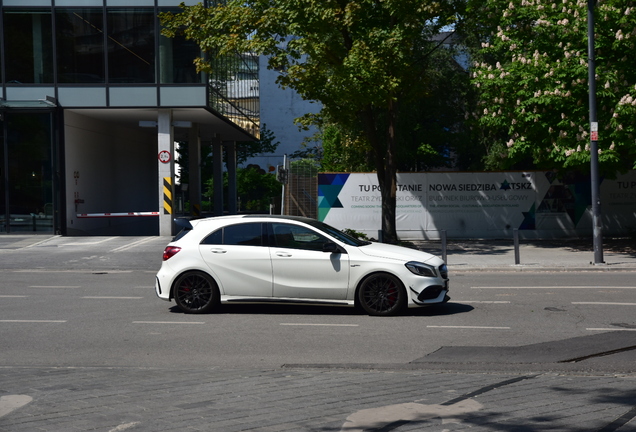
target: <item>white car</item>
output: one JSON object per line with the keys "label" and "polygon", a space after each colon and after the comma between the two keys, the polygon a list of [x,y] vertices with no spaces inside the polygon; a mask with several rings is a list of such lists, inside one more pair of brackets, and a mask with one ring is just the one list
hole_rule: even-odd
{"label": "white car", "polygon": [[361,306],[369,315],[393,315],[408,307],[417,307],[448,302],[449,285],[447,266],[441,258],[424,252],[394,245],[361,241],[321,222],[307,218],[284,216],[241,215],[215,217],[189,221],[181,218],[175,221],[184,228],[165,249],[161,268],[157,274],[155,289],[158,297],[167,301],[173,299],[184,313],[208,313],[220,304],[249,303],[305,304],[339,306]]}

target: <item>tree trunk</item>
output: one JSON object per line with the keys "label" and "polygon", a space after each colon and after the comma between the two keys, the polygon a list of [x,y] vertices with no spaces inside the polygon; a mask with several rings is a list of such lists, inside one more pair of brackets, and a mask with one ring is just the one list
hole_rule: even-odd
{"label": "tree trunk", "polygon": [[380,179],[380,171],[378,171],[378,177],[380,184],[382,200],[382,221],[383,241],[386,243],[396,244],[398,241],[396,223],[396,201],[397,181],[396,170],[397,172],[396,151],[396,128],[397,110],[396,103],[390,98],[388,109],[387,141],[385,158],[384,163],[384,171],[382,174],[383,179]]}
{"label": "tree trunk", "polygon": [[396,193],[397,189],[396,168],[396,144],[395,127],[397,114],[395,103],[390,100],[388,108],[388,124],[386,136],[386,147],[379,137],[377,126],[377,120],[374,115],[372,107],[368,107],[361,115],[363,122],[366,136],[370,143],[374,153],[378,182],[380,188],[382,201],[381,226],[383,236],[382,241],[386,243],[396,244],[398,240],[396,226]]}

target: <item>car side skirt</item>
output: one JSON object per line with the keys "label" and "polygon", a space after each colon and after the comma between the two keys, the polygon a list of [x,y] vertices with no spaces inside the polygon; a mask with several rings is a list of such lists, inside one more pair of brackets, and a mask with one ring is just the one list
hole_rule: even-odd
{"label": "car side skirt", "polygon": [[227,296],[221,296],[220,302],[223,304],[289,304],[310,305],[329,306],[335,306],[350,307],[354,306],[354,300],[323,300],[295,298],[282,298],[260,297]]}

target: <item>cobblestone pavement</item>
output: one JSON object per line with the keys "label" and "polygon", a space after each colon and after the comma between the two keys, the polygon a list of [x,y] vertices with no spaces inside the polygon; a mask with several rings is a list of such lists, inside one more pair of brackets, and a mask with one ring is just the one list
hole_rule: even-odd
{"label": "cobblestone pavement", "polygon": [[283,431],[383,431],[454,431],[470,429],[476,431],[609,431],[636,432],[636,375],[595,375],[542,373],[538,374],[454,373],[417,370],[321,369],[286,368],[271,370],[182,370],[176,364],[173,370],[117,368],[31,368],[9,367],[0,369],[0,432],[61,431],[260,431],[264,432]]}

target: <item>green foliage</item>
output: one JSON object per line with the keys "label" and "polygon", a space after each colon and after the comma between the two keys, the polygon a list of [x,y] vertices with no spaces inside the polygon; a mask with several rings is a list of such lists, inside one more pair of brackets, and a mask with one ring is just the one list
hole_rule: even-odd
{"label": "green foliage", "polygon": [[[237,168],[237,193],[241,211],[260,212],[265,212],[269,210],[269,206],[273,199],[278,199],[281,195],[282,185],[278,182],[273,174],[269,174],[253,165],[243,168]],[[205,190],[204,195],[212,197],[214,192],[214,182],[212,177],[205,182]],[[226,171],[223,178],[224,188],[226,190],[228,183],[228,175]],[[204,205],[204,210],[207,210]]]}
{"label": "green foliage", "polygon": [[267,124],[262,124],[260,134],[260,139],[255,141],[251,141],[237,142],[237,162],[240,166],[250,158],[263,153],[273,153],[280,143],[276,138],[273,132],[267,128]]}
{"label": "green foliage", "polygon": [[320,164],[314,159],[305,158],[303,159],[297,160],[290,162],[290,172],[297,175],[308,177],[316,177],[320,169]]}
{"label": "green foliage", "polygon": [[[303,99],[319,101],[322,105],[321,116],[338,125],[351,136],[362,137],[369,146],[382,192],[382,226],[387,242],[396,242],[397,236],[395,229],[396,157],[399,111],[397,107],[426,94],[429,78],[422,67],[439,47],[430,37],[456,19],[458,9],[465,5],[465,0],[343,0],[227,0],[205,7],[201,4],[184,8],[181,14],[161,14],[160,19],[165,28],[163,34],[170,37],[180,33],[197,42],[208,55],[225,56],[237,53],[251,53],[269,56],[268,66],[281,72],[277,81],[281,86],[293,88]],[[197,60],[197,68],[214,76],[213,64],[202,58]]]}
{"label": "green foliage", "polygon": [[[488,162],[494,167],[506,169],[530,162],[540,168],[588,169],[590,159],[589,148],[590,134],[588,98],[587,13],[587,0],[472,0],[469,15],[475,18],[475,30],[481,37],[472,72],[472,81],[481,93],[478,109],[470,115],[485,132],[484,139],[492,143],[491,154]],[[635,50],[636,32],[636,2],[632,0],[605,0],[596,6],[595,44],[600,166],[606,173],[636,167],[636,69],[630,55]]]}
{"label": "green foliage", "polygon": [[364,240],[368,241],[369,239],[367,235],[365,233],[353,230],[354,229],[347,228],[342,230],[344,233],[350,236],[360,240]]}

